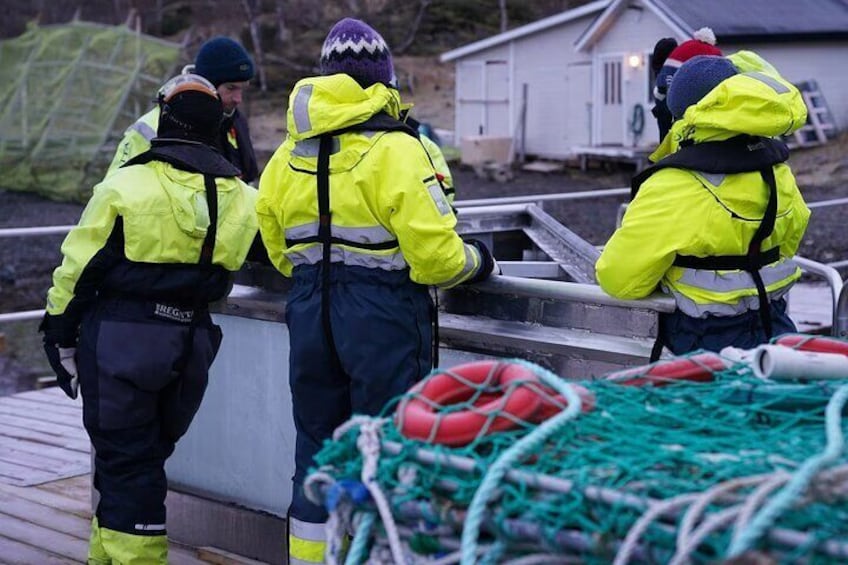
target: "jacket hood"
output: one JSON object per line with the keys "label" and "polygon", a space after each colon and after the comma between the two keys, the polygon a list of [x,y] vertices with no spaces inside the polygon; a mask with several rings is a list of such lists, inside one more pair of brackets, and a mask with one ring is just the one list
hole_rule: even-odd
{"label": "jacket hood", "polygon": [[[203,178],[201,174],[181,170],[164,163],[155,163],[154,166],[157,171],[162,188],[167,195],[173,217],[177,225],[183,233],[193,238],[201,239],[205,237],[210,224],[210,215]],[[230,196],[240,185],[233,178],[228,182],[220,177],[216,181],[218,196],[218,215],[223,218],[226,214],[226,209],[231,200]]]}
{"label": "jacket hood", "polygon": [[678,150],[682,142],[691,141],[695,143],[724,140],[742,134],[767,137],[785,135],[793,132],[805,124],[807,117],[807,107],[799,90],[780,76],[772,66],[753,52],[742,51],[728,57],[740,73],[723,81],[700,100],[688,108],[682,118],[674,122],[669,133],[650,158],[655,162]]}
{"label": "jacket hood", "polygon": [[304,78],[296,84],[290,96],[287,114],[287,127],[289,137],[295,141],[314,137],[361,123],[379,112],[384,112],[398,119],[402,108],[398,91],[381,83],[374,84],[364,89],[352,78],[344,73],[326,76]]}

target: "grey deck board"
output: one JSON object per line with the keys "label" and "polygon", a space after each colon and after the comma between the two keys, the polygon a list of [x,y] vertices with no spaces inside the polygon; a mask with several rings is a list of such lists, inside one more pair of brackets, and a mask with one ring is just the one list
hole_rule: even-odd
{"label": "grey deck board", "polygon": [[11,539],[35,548],[42,548],[55,555],[82,562],[87,554],[88,540],[37,525],[28,521],[0,513],[0,536]]}
{"label": "grey deck board", "polygon": [[0,402],[0,414],[8,415],[31,419],[37,419],[44,422],[59,424],[72,427],[82,427],[81,414],[62,413],[54,410],[42,410],[37,407],[24,407],[12,405]]}
{"label": "grey deck board", "polygon": [[68,449],[60,446],[26,440],[21,438],[9,437],[0,432],[0,453],[4,450],[16,452],[24,452],[48,458],[57,463],[77,463],[89,460],[89,454],[82,450]]}
{"label": "grey deck board", "polygon": [[80,411],[79,406],[75,405],[76,401],[66,398],[65,401],[55,402],[47,397],[31,397],[6,396],[0,398],[0,405],[11,406],[34,410],[43,410],[58,414],[70,415],[76,418],[80,418]]}
{"label": "grey deck board", "polygon": [[15,398],[32,399],[36,399],[48,403],[63,405],[67,405],[71,403],[81,404],[79,400],[74,401],[68,398],[62,390],[58,387],[50,387],[46,388],[20,393],[14,395]]}
{"label": "grey deck board", "polygon": [[[82,479],[89,483],[88,477],[76,477],[40,486],[36,488],[28,487],[18,487],[0,483],[0,495],[12,495],[20,499],[35,503],[45,507],[60,510],[66,513],[75,514],[86,519],[90,519],[92,511],[91,510],[90,495],[85,498],[80,498],[77,492],[67,488],[68,483]],[[45,487],[57,484],[59,492],[53,492]]]}
{"label": "grey deck board", "polygon": [[0,431],[6,426],[9,426],[39,431],[57,436],[75,438],[86,437],[81,423],[77,426],[48,422],[38,419],[33,415],[23,416],[7,413],[0,409]]}
{"label": "grey deck board", "polygon": [[60,435],[56,435],[50,431],[39,431],[13,425],[6,421],[0,418],[0,437],[16,440],[14,439],[26,440],[34,444],[53,446],[67,450],[76,451],[86,454],[90,452],[90,441],[86,438]]}
{"label": "grey deck board", "polygon": [[25,544],[21,542],[0,535],[0,563],[11,565],[63,565],[80,563],[79,561],[62,557],[55,554],[44,549]]}
{"label": "grey deck board", "polygon": [[[59,389],[50,388],[0,398],[0,565],[55,565],[84,563],[87,555],[92,513],[90,465],[90,444],[82,423],[81,404],[70,400]],[[170,542],[168,563],[176,565],[198,565],[210,562],[198,557],[198,549]]]}

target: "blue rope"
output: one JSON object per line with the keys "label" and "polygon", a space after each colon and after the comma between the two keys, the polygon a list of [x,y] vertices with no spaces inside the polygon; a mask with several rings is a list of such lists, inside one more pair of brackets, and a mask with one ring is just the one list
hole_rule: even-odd
{"label": "blue rope", "polygon": [[826,410],[826,433],[827,443],[824,451],[806,460],[781,490],[760,509],[745,529],[733,540],[727,553],[728,558],[735,557],[750,549],[774,523],[780,515],[793,505],[806,489],[809,483],[822,468],[835,462],[843,453],[845,446],[844,437],[841,429],[842,423],[842,410],[848,400],[848,385],[842,385],[829,400]]}
{"label": "blue rope", "polygon": [[577,417],[581,409],[581,400],[573,387],[558,376],[535,364],[519,359],[511,359],[506,362],[520,364],[528,368],[541,379],[543,383],[549,386],[566,399],[567,405],[566,409],[549,419],[501,454],[491,466],[478,487],[467,510],[467,515],[461,538],[461,565],[473,565],[479,561],[477,550],[480,528],[489,502],[503,478],[516,462],[522,459],[528,454],[538,451],[537,448],[569,421]]}

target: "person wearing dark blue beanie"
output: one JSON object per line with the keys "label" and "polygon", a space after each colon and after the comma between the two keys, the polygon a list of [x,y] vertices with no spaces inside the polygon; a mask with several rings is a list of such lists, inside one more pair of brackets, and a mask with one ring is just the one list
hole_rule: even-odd
{"label": "person wearing dark blue beanie", "polygon": [[238,110],[243,98],[244,91],[255,72],[254,62],[243,46],[233,39],[221,35],[210,39],[203,43],[196,56],[192,72],[204,77],[216,87],[224,108],[224,117],[219,148],[224,155],[242,171],[242,179],[250,183],[258,178],[258,167],[249,132],[247,120]]}
{"label": "person wearing dark blue beanie", "polygon": [[209,40],[202,45],[195,61],[195,73],[205,77],[216,87],[223,83],[232,82],[243,82],[251,80],[254,74],[254,65],[251,58],[244,48],[237,42],[229,38],[221,36]]}
{"label": "person wearing dark blue beanie", "polygon": [[[194,64],[186,66],[180,75],[169,80],[166,85],[179,78],[193,73],[209,81],[216,90],[223,106],[223,119],[220,124],[220,129],[214,147],[241,171],[241,180],[249,183],[258,179],[259,172],[246,118],[239,110],[245,88],[254,75],[254,63],[244,47],[234,40],[226,37],[215,37],[203,43],[197,55]],[[156,106],[127,128],[107,172],[106,177],[131,159],[149,149],[151,140],[157,135],[160,107]]]}
{"label": "person wearing dark blue beanie", "polygon": [[739,73],[734,65],[725,57],[701,55],[693,58],[682,65],[673,77],[667,96],[668,107],[675,119],[680,119],[684,114],[687,108],[695,104],[726,79]]}

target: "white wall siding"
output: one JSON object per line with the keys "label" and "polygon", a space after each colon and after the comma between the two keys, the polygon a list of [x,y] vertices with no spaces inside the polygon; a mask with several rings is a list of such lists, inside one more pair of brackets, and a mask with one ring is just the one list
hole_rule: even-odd
{"label": "white wall siding", "polygon": [[[524,84],[528,87],[523,150],[529,155],[551,158],[564,158],[572,155],[576,147],[590,145],[614,145],[649,148],[659,142],[656,122],[650,112],[653,103],[649,56],[657,39],[670,36],[682,40],[670,23],[641,0],[631,0],[628,7],[621,10],[594,43],[586,43],[585,51],[575,51],[576,43],[595,20],[595,13],[516,36],[507,36],[498,44],[456,58],[456,81],[455,132],[457,143],[462,137],[480,135],[514,137],[516,152],[521,149],[520,119]],[[727,55],[742,48],[756,51],[776,66],[783,76],[793,82],[816,80],[825,97],[837,126],[842,131],[848,130],[848,73],[844,72],[848,58],[848,41],[796,42],[781,44],[718,44]],[[642,133],[637,136],[633,130],[634,113],[640,105],[643,117]],[[630,55],[639,56],[638,66],[629,65]]]}
{"label": "white wall siding", "polygon": [[570,154],[572,146],[588,143],[589,135],[586,108],[590,94],[589,76],[584,72],[580,72],[579,63],[589,64],[591,60],[588,54],[575,52],[574,43],[592,19],[587,16],[527,37],[514,44],[515,66],[515,78],[513,90],[515,103],[514,127],[518,126],[523,86],[526,82],[528,92],[525,141],[527,154],[553,158],[563,158]]}

